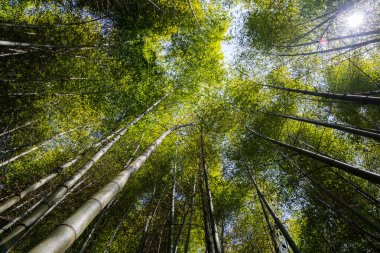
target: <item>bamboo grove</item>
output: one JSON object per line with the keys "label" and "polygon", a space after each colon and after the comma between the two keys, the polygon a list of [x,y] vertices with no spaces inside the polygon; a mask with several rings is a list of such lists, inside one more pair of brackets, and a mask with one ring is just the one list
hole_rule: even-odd
{"label": "bamboo grove", "polygon": [[0,252],[206,252],[211,253],[244,252],[380,252],[380,2],[375,0],[210,0],[150,0],[110,1],[0,0]]}

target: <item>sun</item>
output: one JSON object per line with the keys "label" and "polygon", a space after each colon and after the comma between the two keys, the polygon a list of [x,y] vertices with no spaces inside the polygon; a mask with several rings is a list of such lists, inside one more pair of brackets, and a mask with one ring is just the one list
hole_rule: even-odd
{"label": "sun", "polygon": [[364,22],[364,15],[361,13],[353,13],[345,18],[345,21],[348,27],[352,29],[360,27]]}

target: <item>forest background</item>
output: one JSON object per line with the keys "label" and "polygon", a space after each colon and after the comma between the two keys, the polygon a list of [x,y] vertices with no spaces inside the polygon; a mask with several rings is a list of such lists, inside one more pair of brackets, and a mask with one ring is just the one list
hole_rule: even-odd
{"label": "forest background", "polygon": [[380,2],[375,0],[146,0],[54,1],[0,0],[0,252],[52,251],[63,252],[264,252],[380,252],[380,56]]}

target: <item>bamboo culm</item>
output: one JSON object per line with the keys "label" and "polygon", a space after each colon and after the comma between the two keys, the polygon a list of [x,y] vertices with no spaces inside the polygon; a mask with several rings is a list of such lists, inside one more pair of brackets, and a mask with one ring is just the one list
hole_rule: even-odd
{"label": "bamboo culm", "polygon": [[80,251],[79,249],[79,253],[84,253],[89,244],[90,244],[91,240],[92,237],[94,233],[97,229],[103,220],[106,215],[107,215],[110,208],[115,202],[116,204],[116,200],[115,199],[109,203],[106,208],[106,210],[103,210],[101,215],[93,226],[93,227],[85,240],[82,245]]}
{"label": "bamboo culm", "polygon": [[214,244],[213,244],[211,235],[210,226],[209,216],[207,208],[206,198],[205,196],[203,183],[202,176],[202,172],[201,167],[198,174],[199,180],[199,186],[201,198],[202,206],[203,219],[204,227],[205,238],[206,248],[208,253],[213,253],[215,252],[214,248]]}
{"label": "bamboo culm", "polygon": [[51,252],[63,252],[69,248],[78,238],[92,221],[101,211],[123,188],[132,174],[139,170],[141,167],[153,152],[170,133],[180,128],[188,126],[190,124],[173,127],[164,133],[141,155],[126,169],[120,172],[119,176],[118,176],[94,195],[72,215],[60,225],[46,238],[31,250],[30,253]]}
{"label": "bamboo culm", "polygon": [[353,208],[342,199],[338,197],[336,197],[334,193],[323,186],[318,182],[311,176],[306,173],[297,165],[290,159],[288,159],[291,163],[292,164],[297,167],[297,168],[301,173],[303,175],[316,187],[320,189],[328,195],[332,199],[337,203],[338,203],[354,214],[361,219],[371,227],[377,231],[380,232],[380,226],[378,225],[374,222],[369,219],[364,215],[360,212],[354,208]]}
{"label": "bamboo culm", "polygon": [[[359,33],[342,36],[340,36],[329,38],[326,39],[327,42],[336,41],[340,41],[340,40],[353,38],[365,36],[369,35],[378,34],[380,33],[380,29],[376,29],[374,30],[368,31]],[[298,47],[307,46],[319,43],[322,41],[320,40],[315,40],[313,41],[312,41],[304,43],[292,45],[279,46],[277,47],[284,48],[291,48]]]}
{"label": "bamboo culm", "polygon": [[252,175],[251,174],[251,178],[254,185],[256,189],[257,193],[265,205],[275,222],[278,227],[284,236],[289,245],[293,251],[295,253],[300,253],[300,251],[294,241],[291,237],[287,230],[275,213],[273,209],[270,205],[266,199],[264,195],[260,190],[258,186],[256,181]]}
{"label": "bamboo culm", "polygon": [[277,54],[277,56],[304,56],[317,54],[321,54],[326,53],[333,52],[346,49],[357,48],[365,46],[370,44],[377,43],[380,41],[380,39],[379,38],[375,38],[370,40],[358,43],[351,44],[335,48],[328,49],[319,51],[315,51],[302,53],[288,54]]}
{"label": "bamboo culm", "polygon": [[60,133],[53,137],[34,147],[28,150],[7,160],[1,163],[0,162],[0,167],[2,167],[24,156],[35,151],[40,148],[41,148],[49,143],[55,139],[60,137],[73,131],[78,129],[79,128],[75,128],[68,131]]}
{"label": "bamboo culm", "polygon": [[172,183],[171,202],[170,220],[168,221],[170,222],[169,229],[169,244],[168,253],[174,253],[174,234],[175,224],[174,226],[175,220],[175,204],[176,184],[176,161],[174,161],[173,172]]}
{"label": "bamboo culm", "polygon": [[207,203],[209,214],[211,225],[212,235],[214,243],[215,251],[217,253],[221,253],[221,247],[219,237],[217,230],[217,226],[216,221],[214,215],[214,209],[212,199],[211,189],[210,188],[208,176],[208,171],[206,163],[204,144],[204,130],[202,125],[201,130],[201,165],[203,170],[203,174],[205,183],[207,198]]}
{"label": "bamboo culm", "polygon": [[[156,205],[154,209],[149,211],[149,212],[144,228],[143,234],[141,238],[139,247],[137,252],[139,253],[143,253],[144,252],[144,248],[148,232],[151,222],[154,218],[160,204],[162,198],[164,194],[166,188],[165,188],[162,193],[159,199],[158,200]],[[155,187],[152,195],[151,204],[153,204],[153,199],[155,195],[155,191],[156,189]]]}
{"label": "bamboo culm", "polygon": [[[279,247],[276,240],[276,234],[274,229],[270,222],[267,211],[265,207],[265,205],[260,195],[258,195],[260,204],[267,224],[270,236],[273,246],[274,250],[276,253],[280,253]],[[254,181],[254,177],[252,175],[251,171],[248,170],[248,173],[252,181]]]}
{"label": "bamboo culm", "polygon": [[18,242],[23,233],[44,215],[49,208],[55,204],[66,192],[72,188],[75,183],[79,181],[82,176],[114,145],[127,131],[129,128],[135,124],[174,91],[177,88],[175,88],[157,101],[150,107],[146,111],[141,114],[125,127],[116,131],[108,137],[112,136],[111,141],[103,146],[88,162],[84,165],[67,181],[59,186],[39,205],[30,213],[30,215],[20,222],[9,235],[3,238],[0,242],[0,252],[5,252],[7,247],[11,246]]}
{"label": "bamboo culm", "polygon": [[258,133],[254,130],[250,129],[254,134],[279,146],[287,148],[287,149],[295,151],[300,154],[304,155],[321,162],[347,172],[358,177],[365,179],[375,184],[380,184],[380,175],[375,173],[358,168],[352,165],[346,163],[324,155],[297,147],[292,145],[281,142],[268,137]]}
{"label": "bamboo culm", "polygon": [[196,187],[196,177],[194,178],[193,189],[192,200],[191,202],[190,215],[189,219],[188,228],[185,245],[184,252],[184,253],[188,253],[190,244],[191,230],[192,226],[192,222],[194,210],[195,201]]}
{"label": "bamboo culm", "polygon": [[1,213],[8,209],[23,199],[31,193],[38,189],[44,185],[49,182],[54,178],[61,172],[75,164],[81,157],[82,156],[79,156],[75,158],[62,165],[57,169],[53,172],[41,179],[24,190],[18,194],[12,197],[0,205],[0,213]]}
{"label": "bamboo culm", "polygon": [[370,130],[358,129],[353,127],[341,125],[340,124],[328,123],[310,119],[302,118],[294,116],[290,116],[281,114],[274,113],[270,113],[270,115],[273,115],[279,117],[285,118],[302,122],[309,123],[316,125],[324,126],[330,128],[335,129],[365,137],[374,139],[375,140],[380,141],[380,135],[379,133],[371,132]]}
{"label": "bamboo culm", "polygon": [[17,130],[21,128],[23,128],[36,122],[36,120],[32,121],[30,121],[20,126],[19,126],[7,131],[5,131],[2,133],[0,133],[0,137],[8,134]]}
{"label": "bamboo culm", "polygon": [[305,90],[283,87],[271,85],[262,85],[263,87],[267,87],[280,90],[291,92],[320,97],[331,99],[335,99],[345,101],[354,102],[363,104],[367,104],[380,105],[380,99],[379,97],[375,97],[358,95],[340,94],[323,92],[317,92]]}

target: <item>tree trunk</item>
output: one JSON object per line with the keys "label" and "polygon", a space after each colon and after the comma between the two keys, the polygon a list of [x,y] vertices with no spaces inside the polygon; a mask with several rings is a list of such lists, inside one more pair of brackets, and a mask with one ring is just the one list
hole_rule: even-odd
{"label": "tree trunk", "polygon": [[369,130],[364,130],[338,124],[321,122],[319,121],[310,119],[302,118],[294,116],[289,116],[281,114],[274,113],[270,113],[270,115],[274,115],[275,116],[294,120],[302,122],[310,123],[316,125],[324,126],[330,128],[339,130],[350,133],[374,139],[375,140],[380,141],[380,134],[378,133],[372,132]]}
{"label": "tree trunk", "polygon": [[[90,150],[86,150],[88,151],[81,152],[81,154],[77,157],[73,159],[62,165],[52,173],[30,186],[20,193],[19,194],[12,197],[6,201],[2,204],[0,204],[0,213],[1,213],[8,209],[31,193],[50,181],[60,173],[61,173],[66,169],[70,167],[74,164],[88,152]],[[141,142],[140,142],[129,161],[127,164],[128,166],[129,164],[137,152],[140,146]],[[110,138],[108,137],[94,145],[94,147],[100,146],[100,145]],[[109,135],[112,136],[114,135]]]}
{"label": "tree trunk", "polygon": [[92,45],[88,45],[68,46],[58,45],[38,44],[34,44],[19,42],[6,41],[0,40],[0,48],[1,46],[8,47],[12,47],[31,48],[36,48],[55,49],[82,49],[95,48],[97,47]]}
{"label": "tree trunk", "polygon": [[347,0],[347,1],[336,8],[332,11],[328,13],[326,13],[317,17],[318,18],[311,21],[311,22],[319,19],[323,17],[327,16],[331,14],[331,16],[327,18],[306,32],[301,35],[297,37],[295,41],[298,41],[303,38],[315,31],[319,28],[324,26],[325,24],[329,24],[343,11],[351,7],[356,2],[358,2],[358,0]]}
{"label": "tree trunk", "polygon": [[12,197],[0,205],[0,213],[4,212],[5,211],[36,190],[42,186],[49,182],[60,173],[74,164],[81,158],[81,155],[73,159],[62,165],[52,173],[51,173],[32,185],[28,187],[24,190],[18,194]]}
{"label": "tree trunk", "polygon": [[[342,175],[333,169],[331,167],[331,171],[339,178],[345,182],[360,195],[364,197],[366,199],[371,203],[379,207],[380,207],[380,201],[370,195],[358,185],[352,181],[346,178]],[[306,143],[301,141],[301,143],[318,152],[318,150],[312,146]],[[289,157],[286,157],[283,153],[282,155],[285,159],[289,159]],[[322,153],[320,154],[327,156],[326,154]]]}
{"label": "tree trunk", "polygon": [[153,152],[170,133],[177,130],[177,129],[189,126],[189,124],[174,127],[165,132],[141,155],[126,169],[119,173],[117,177],[105,186],[94,195],[73,214],[60,225],[46,238],[31,250],[30,253],[45,252],[63,252],[69,248],[83,232],[90,223],[113,198],[120,192],[127,182],[132,174],[139,170],[141,167]]}
{"label": "tree trunk", "polygon": [[137,123],[137,122],[154,108],[175,90],[175,88],[157,101],[143,113],[141,114],[125,127],[116,131],[110,135],[112,140],[106,144],[84,165],[67,181],[59,186],[39,205],[34,209],[28,217],[19,223],[9,235],[3,238],[0,242],[0,252],[3,252],[5,248],[13,245],[18,242],[18,241],[25,231],[41,218],[48,209],[52,206],[77,182],[78,182],[83,175],[111,148],[127,131],[130,127]]}
{"label": "tree trunk", "polygon": [[378,95],[380,94],[380,90],[374,90],[374,91],[358,92],[352,93],[352,95],[362,95],[366,96],[371,95]]}
{"label": "tree trunk", "polygon": [[185,244],[184,253],[188,253],[190,242],[191,232],[192,222],[194,210],[195,201],[196,187],[196,177],[194,177],[193,189],[191,205],[190,212],[189,222],[188,227],[187,235]]}
{"label": "tree trunk", "polygon": [[19,129],[27,126],[37,121],[35,120],[31,121],[30,121],[20,126],[14,128],[10,130],[2,132],[1,134],[0,132],[0,137],[4,135],[8,134]]}
{"label": "tree trunk", "polygon": [[[310,180],[312,184],[320,189],[333,199],[335,203],[338,203],[345,208],[354,214],[365,222],[365,223],[378,232],[380,232],[380,226],[374,222],[369,219],[364,215],[360,212],[354,208],[353,208],[342,199],[336,196],[335,195],[334,193],[323,186],[318,182],[311,176],[310,175],[305,173],[298,165],[293,162],[292,163],[293,165],[297,167],[297,168],[301,173],[304,176],[309,180]],[[293,160],[289,159],[287,160],[291,161]]]}
{"label": "tree trunk", "polygon": [[[156,205],[152,212],[150,210],[144,227],[143,235],[141,238],[138,250],[137,252],[139,253],[143,253],[144,251],[144,247],[147,236],[148,230],[153,219],[157,211],[163,195],[164,195],[165,189],[164,190],[161,196],[158,200]],[[151,204],[153,204],[154,197],[156,188],[155,187],[152,196]]]}
{"label": "tree trunk", "polygon": [[81,22],[77,22],[62,24],[38,24],[34,25],[28,24],[22,24],[6,23],[4,22],[0,23],[0,26],[8,27],[12,27],[31,28],[41,28],[46,27],[51,28],[55,27],[72,26],[76,26],[83,25],[101,20],[106,18],[102,17],[104,18],[96,18],[88,20],[84,20]]}
{"label": "tree trunk", "polygon": [[[270,222],[267,211],[264,204],[263,199],[262,199],[260,194],[258,194],[260,204],[263,211],[264,217],[266,221],[271,239],[273,248],[276,253],[280,253],[279,247],[276,240],[276,234],[274,229]],[[248,169],[249,176],[250,174],[251,179],[254,183],[255,185],[255,181],[250,171]]]}
{"label": "tree trunk", "polygon": [[265,136],[254,131],[254,130],[250,129],[254,134],[264,139],[276,144],[281,147],[285,147],[286,148],[297,152],[300,154],[304,155],[321,162],[347,172],[351,174],[367,180],[373,182],[371,183],[380,184],[380,175],[375,173],[364,170],[353,166],[344,162],[334,159],[330,157],[313,152],[281,142]]}
{"label": "tree trunk", "polygon": [[188,207],[188,208],[185,212],[182,218],[182,220],[176,237],[174,243],[174,253],[177,253],[179,241],[182,234],[183,229],[185,225],[186,220],[188,212],[190,207]]}
{"label": "tree trunk", "polygon": [[[339,36],[330,38],[326,38],[327,43],[328,42],[335,41],[340,41],[344,39],[347,39],[359,37],[376,34],[378,34],[380,33],[380,29],[375,29],[375,30],[364,32],[353,34],[343,36]],[[316,40],[305,43],[304,43],[292,45],[278,46],[280,47],[287,48],[291,48],[298,47],[307,46],[315,44],[320,43],[320,40]]]}
{"label": "tree trunk", "polygon": [[[343,215],[340,209],[335,208],[329,204],[322,198],[326,197],[321,194],[316,192],[317,191],[315,187],[308,180],[308,184],[309,184],[311,188],[315,189],[313,192],[312,198],[319,202],[326,207],[331,210],[341,219],[347,224],[352,227],[353,231],[353,233],[359,236],[368,241],[368,239],[362,235],[366,235],[378,241],[380,240],[375,236],[362,227],[355,221],[348,218]],[[380,248],[371,244],[370,245],[371,247],[378,250]],[[360,232],[364,233],[362,234],[357,234]]]}
{"label": "tree trunk", "polygon": [[110,246],[115,238],[123,223],[128,216],[128,211],[126,211],[123,218],[121,220],[118,224],[116,228],[115,228],[113,233],[111,237],[107,243],[106,247],[104,248],[103,253],[107,253],[109,249]]}
{"label": "tree trunk", "polygon": [[354,189],[357,193],[361,195],[370,202],[378,207],[380,207],[380,201],[375,198],[374,197],[370,195],[358,185],[352,181],[346,178],[339,173],[333,170],[332,170],[334,174],[338,176],[338,177],[344,181]]}
{"label": "tree trunk", "polygon": [[192,5],[191,0],[187,0],[187,2],[190,8],[194,18],[200,28],[200,24],[198,19],[195,13],[194,9]]}
{"label": "tree trunk", "polygon": [[107,214],[109,210],[109,209],[115,202],[116,201],[112,201],[108,204],[105,211],[104,209],[102,213],[94,225],[89,234],[86,238],[82,245],[81,250],[80,248],[79,253],[84,253],[89,244],[94,233],[103,220],[103,219]]}
{"label": "tree trunk", "polygon": [[380,39],[379,38],[375,38],[377,39],[374,39],[358,43],[350,44],[345,46],[334,48],[318,51],[306,52],[302,53],[288,54],[277,54],[277,56],[304,56],[317,54],[321,54],[326,53],[333,52],[346,49],[357,48],[365,46],[370,44],[377,43],[380,41]]}
{"label": "tree trunk", "polygon": [[42,199],[37,202],[31,207],[24,212],[19,216],[15,218],[10,222],[4,226],[0,229],[0,234],[4,233],[7,230],[11,227],[15,225],[17,222],[23,218],[29,213],[44,200]]}
{"label": "tree trunk", "polygon": [[[169,244],[168,253],[174,253],[174,243],[175,217],[175,204],[176,184],[176,165],[177,167],[176,161],[177,157],[175,157],[175,159],[173,169],[172,187],[171,198],[171,207],[169,225]],[[177,155],[178,154],[174,155],[177,156]]]}
{"label": "tree trunk", "polygon": [[203,127],[201,127],[201,165],[203,170],[203,174],[204,178],[207,196],[207,203],[209,214],[211,225],[212,235],[214,243],[216,253],[221,253],[221,249],[220,242],[217,230],[217,226],[216,221],[214,215],[214,209],[212,199],[211,188],[210,190],[208,175],[208,171],[205,158],[204,141],[204,134]]}
{"label": "tree trunk", "polygon": [[316,92],[305,90],[295,89],[289,88],[270,85],[262,85],[262,86],[271,88],[281,90],[297,93],[320,97],[331,99],[335,99],[345,101],[360,103],[365,104],[369,104],[380,105],[380,98],[378,97],[364,96],[358,95],[336,94],[337,93]]}
{"label": "tree trunk", "polygon": [[255,180],[251,174],[251,178],[254,185],[256,189],[258,195],[261,199],[265,205],[275,222],[278,227],[284,236],[289,245],[293,251],[293,252],[297,253],[301,253],[300,252],[298,248],[293,240],[285,227],[280,220],[276,215],[272,208],[269,204],[264,195],[260,190]]}
{"label": "tree trunk", "polygon": [[214,247],[212,240],[210,228],[209,214],[207,208],[207,204],[204,189],[202,177],[202,172],[200,168],[199,175],[199,185],[201,196],[202,205],[203,217],[204,228],[206,247],[207,253],[213,253],[215,252]]}
{"label": "tree trunk", "polygon": [[46,145],[52,141],[53,140],[71,132],[75,130],[77,130],[77,128],[75,128],[68,131],[60,133],[57,135],[51,138],[36,146],[24,152],[9,159],[1,163],[0,162],[0,167],[2,167],[32,152]]}

